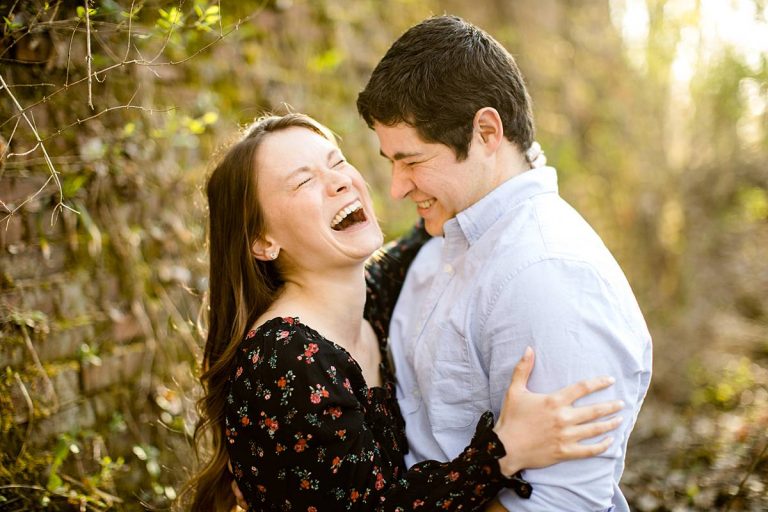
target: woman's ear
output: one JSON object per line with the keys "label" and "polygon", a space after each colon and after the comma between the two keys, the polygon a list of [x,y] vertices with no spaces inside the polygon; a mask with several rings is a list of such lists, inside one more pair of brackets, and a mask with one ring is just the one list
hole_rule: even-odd
{"label": "woman's ear", "polygon": [[475,115],[473,121],[473,126],[479,135],[483,144],[491,152],[496,150],[504,138],[503,127],[503,123],[497,110],[491,107],[485,107],[478,110]]}
{"label": "woman's ear", "polygon": [[262,239],[261,238],[254,241],[251,246],[251,252],[254,258],[263,261],[272,261],[278,258],[280,249],[279,245],[268,237]]}

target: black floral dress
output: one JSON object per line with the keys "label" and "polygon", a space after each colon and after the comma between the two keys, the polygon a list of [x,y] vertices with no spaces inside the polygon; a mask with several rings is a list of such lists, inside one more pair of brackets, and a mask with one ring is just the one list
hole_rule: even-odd
{"label": "black floral dress", "polygon": [[429,460],[406,470],[403,457],[407,451],[404,424],[395,396],[394,376],[385,357],[389,320],[409,265],[428,236],[418,228],[373,256],[367,267],[368,297],[365,314],[377,335],[382,351],[382,387],[367,387],[359,366],[344,348],[327,339],[295,317],[274,318],[247,333],[239,349],[226,404],[226,436],[235,478],[252,510],[286,510],[308,512],[331,510],[479,510],[503,487],[511,487],[524,496],[530,494],[530,486],[518,477],[507,479],[500,473],[497,461],[506,451],[492,430],[493,416],[489,411],[480,418],[474,438],[462,454],[448,464]]}

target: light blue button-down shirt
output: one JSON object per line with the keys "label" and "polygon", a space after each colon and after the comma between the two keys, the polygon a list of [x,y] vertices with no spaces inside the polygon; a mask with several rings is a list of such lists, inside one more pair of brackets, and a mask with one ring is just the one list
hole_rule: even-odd
{"label": "light blue button-down shirt", "polygon": [[623,470],[627,441],[650,382],[652,345],[648,329],[625,276],[596,233],[574,209],[558,196],[556,170],[548,167],[525,172],[509,180],[444,225],[444,238],[435,238],[425,245],[410,269],[391,322],[390,342],[398,379],[398,397],[405,419],[410,451],[406,459],[409,466],[424,459],[450,460],[459,454],[469,442],[480,414],[489,408],[498,416],[514,367],[529,344],[536,352],[536,364],[528,386],[534,392],[549,393],[586,378],[609,374],[617,379],[615,386],[583,399],[580,404],[617,399],[625,401],[622,426],[612,434],[616,440],[604,455],[582,460],[565,462],[544,469],[526,470],[524,476],[534,487],[532,498],[525,501],[507,490],[499,496],[506,508],[517,511],[629,511],[618,485]]}

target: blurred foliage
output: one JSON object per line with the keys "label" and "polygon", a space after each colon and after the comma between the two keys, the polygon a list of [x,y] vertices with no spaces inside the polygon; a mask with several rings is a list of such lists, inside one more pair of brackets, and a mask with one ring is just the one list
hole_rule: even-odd
{"label": "blurred foliage", "polygon": [[[201,341],[195,326],[206,282],[203,185],[209,158],[243,124],[266,111],[298,110],[312,114],[339,134],[346,154],[369,179],[383,228],[392,238],[416,218],[409,207],[389,201],[387,165],[378,156],[378,142],[357,115],[353,102],[378,59],[404,29],[432,13],[456,13],[488,30],[513,53],[528,81],[540,140],[560,176],[561,193],[594,225],[627,273],[654,335],[656,359],[652,388],[630,444],[623,486],[634,510],[765,510],[768,506],[768,437],[768,312],[768,57],[765,45],[716,39],[728,19],[712,19],[713,4],[748,13],[735,31],[768,30],[764,1],[605,0],[586,2],[547,0],[444,0],[269,0],[246,2],[95,1],[78,7],[66,2],[0,2],[3,19],[0,74],[11,87],[0,91],[0,133],[15,154],[0,162],[0,196],[9,212],[15,208],[3,194],[2,179],[47,178],[53,165],[61,181],[60,191],[53,182],[5,223],[23,217],[43,226],[59,201],[79,212],[61,211],[56,221],[65,238],[51,243],[43,228],[37,246],[44,255],[63,243],[73,264],[92,274],[97,287],[116,279],[123,308],[142,318],[152,360],[140,385],[118,396],[112,419],[101,432],[75,431],[42,448],[25,449],[25,430],[0,417],[8,442],[0,462],[0,507],[101,510],[167,506],[193,463],[188,438],[194,421],[195,367]],[[51,158],[47,162],[7,91],[27,109]],[[93,109],[89,108],[86,25],[92,29]],[[85,339],[80,357],[91,360],[110,347]],[[13,329],[36,319],[21,315]],[[8,370],[3,389],[14,383]]]}

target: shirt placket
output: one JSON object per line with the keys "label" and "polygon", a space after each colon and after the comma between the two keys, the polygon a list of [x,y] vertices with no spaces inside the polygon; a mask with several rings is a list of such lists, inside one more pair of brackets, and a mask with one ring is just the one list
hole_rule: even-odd
{"label": "shirt placket", "polygon": [[466,250],[468,245],[457,223],[453,225],[447,224],[444,242],[441,249],[440,270],[433,280],[425,301],[420,309],[416,331],[418,333],[415,343],[411,344],[409,348],[414,351],[428,341],[429,331],[426,327],[438,307],[441,299],[448,288],[455,274],[455,264]]}

